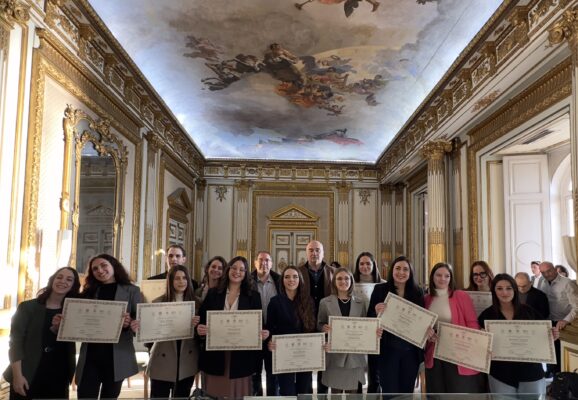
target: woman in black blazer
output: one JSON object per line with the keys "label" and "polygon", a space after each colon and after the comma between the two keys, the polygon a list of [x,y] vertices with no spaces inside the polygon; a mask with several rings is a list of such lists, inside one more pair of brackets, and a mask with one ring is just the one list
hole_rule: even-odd
{"label": "woman in black blazer", "polygon": [[77,297],[80,289],[80,283],[78,273],[70,267],[59,268],[49,279],[48,285],[36,299],[31,300],[20,303],[12,319],[10,335],[9,353],[10,365],[4,373],[4,377],[10,384],[10,399],[55,398],[69,398],[69,386],[74,375],[75,359],[75,344],[71,342],[57,342],[56,337],[61,319],[61,310],[66,297]]}
{"label": "woman in black blazer", "polygon": [[[412,393],[420,364],[424,358],[423,350],[390,333],[384,332],[380,345],[380,353],[378,357],[378,364],[382,393]],[[376,285],[373,291],[368,309],[368,317],[375,317],[382,313],[385,307],[384,301],[389,292],[397,295],[421,307],[425,305],[423,292],[416,283],[412,266],[408,258],[401,256],[393,261],[392,266],[389,270],[386,283]]]}
{"label": "woman in black blazer", "polygon": [[[313,303],[309,292],[304,288],[303,277],[299,269],[294,266],[288,266],[283,271],[278,295],[272,298],[267,308],[267,327],[272,335],[294,334],[314,332],[316,328]],[[310,371],[301,373],[293,373],[279,374],[278,378],[281,396],[295,396],[299,394],[312,394],[312,375]],[[275,346],[274,342],[269,342],[269,350],[275,351]]]}
{"label": "woman in black blazer", "polygon": [[[199,362],[200,370],[205,373],[205,388],[207,395],[220,398],[226,397],[232,399],[242,398],[251,395],[252,375],[257,372],[262,364],[262,351],[207,351],[202,347]],[[240,255],[230,260],[225,270],[223,278],[219,287],[210,289],[200,308],[200,322],[197,328],[198,334],[203,338],[207,333],[207,311],[214,310],[224,310],[228,311],[241,310],[262,310],[260,294],[253,289],[253,285],[248,269],[248,261]],[[269,335],[269,331],[263,330],[260,335],[264,341]]]}

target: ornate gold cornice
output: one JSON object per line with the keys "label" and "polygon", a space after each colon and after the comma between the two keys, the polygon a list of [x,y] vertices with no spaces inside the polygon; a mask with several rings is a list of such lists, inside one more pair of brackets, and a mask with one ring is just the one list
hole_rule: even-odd
{"label": "ornate gold cornice", "polygon": [[478,237],[478,193],[477,178],[478,172],[477,153],[487,145],[497,140],[525,122],[572,94],[572,61],[568,58],[538,80],[534,84],[512,99],[469,133],[470,141],[467,152],[468,206],[470,259],[479,259]]}
{"label": "ornate gold cornice", "polygon": [[575,7],[571,10],[565,11],[562,16],[548,31],[548,40],[551,45],[556,45],[566,41],[568,44],[572,52],[575,64],[578,60],[578,7]]}
{"label": "ornate gold cornice", "polygon": [[15,23],[21,24],[25,24],[30,18],[30,11],[29,13],[30,6],[27,5],[18,0],[0,0],[0,19],[11,26]]}

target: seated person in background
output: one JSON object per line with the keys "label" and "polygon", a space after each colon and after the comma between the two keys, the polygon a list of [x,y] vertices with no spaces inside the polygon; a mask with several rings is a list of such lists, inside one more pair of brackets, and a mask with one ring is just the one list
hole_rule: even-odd
{"label": "seated person in background", "polygon": [[525,272],[520,272],[515,275],[515,279],[519,293],[520,304],[525,304],[533,308],[538,313],[540,317],[539,319],[547,319],[550,313],[548,299],[545,293],[540,290],[533,287],[529,275]]}

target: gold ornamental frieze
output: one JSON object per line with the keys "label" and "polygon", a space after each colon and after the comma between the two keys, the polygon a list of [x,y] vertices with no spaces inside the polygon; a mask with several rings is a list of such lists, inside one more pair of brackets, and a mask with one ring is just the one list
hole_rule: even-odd
{"label": "gold ornamental frieze", "polygon": [[30,17],[30,13],[29,11],[30,7],[19,0],[0,0],[0,19],[6,23],[10,25],[16,23],[20,24],[24,24],[29,21]]}

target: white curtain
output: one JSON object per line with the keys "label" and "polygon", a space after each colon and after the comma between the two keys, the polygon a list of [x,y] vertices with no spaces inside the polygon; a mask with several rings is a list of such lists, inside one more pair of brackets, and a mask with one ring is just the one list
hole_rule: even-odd
{"label": "white curtain", "polygon": [[577,256],[576,251],[575,236],[568,236],[564,235],[562,238],[564,253],[570,267],[575,271],[577,271]]}

